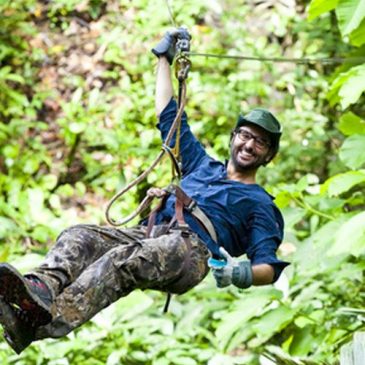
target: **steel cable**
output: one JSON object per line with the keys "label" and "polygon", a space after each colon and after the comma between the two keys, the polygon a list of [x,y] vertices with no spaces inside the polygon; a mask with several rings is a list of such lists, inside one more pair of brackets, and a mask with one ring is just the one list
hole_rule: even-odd
{"label": "steel cable", "polygon": [[274,57],[257,57],[251,56],[233,55],[223,54],[223,55],[208,53],[184,52],[185,55],[190,56],[195,56],[211,58],[231,59],[253,61],[261,62],[294,63],[300,64],[323,63],[331,64],[336,63],[356,63],[365,62],[365,57],[351,57],[347,58],[343,57],[325,58],[296,58]]}

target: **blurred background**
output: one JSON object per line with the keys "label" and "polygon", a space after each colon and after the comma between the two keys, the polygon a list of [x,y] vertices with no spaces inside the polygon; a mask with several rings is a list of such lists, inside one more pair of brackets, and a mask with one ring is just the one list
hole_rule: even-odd
{"label": "blurred background", "polygon": [[[229,135],[239,114],[258,106],[270,109],[283,124],[283,134],[280,152],[276,159],[260,172],[259,181],[275,198],[286,220],[285,238],[279,252],[280,258],[292,262],[277,285],[240,291],[234,289],[217,290],[211,277],[185,296],[174,297],[168,315],[161,315],[165,295],[154,292],[136,292],[112,305],[79,330],[63,339],[42,341],[16,356],[4,342],[0,343],[1,364],[97,365],[102,364],[201,365],[338,364],[340,347],[351,339],[353,333],[364,328],[364,283],[363,279],[365,244],[365,104],[365,10],[363,0],[251,0],[247,1],[115,0],[0,0],[0,260],[11,262],[24,272],[39,263],[62,229],[77,223],[106,224],[104,214],[106,203],[120,189],[150,165],[161,145],[154,112],[154,90],[156,59],[150,50],[173,24],[185,25],[192,34],[191,52],[236,56],[295,59],[294,63],[191,56],[192,68],[187,81],[187,111],[192,129],[211,155],[222,160],[229,156]],[[112,214],[117,219],[131,212],[150,186],[167,186],[171,169],[167,160],[113,207]]]}

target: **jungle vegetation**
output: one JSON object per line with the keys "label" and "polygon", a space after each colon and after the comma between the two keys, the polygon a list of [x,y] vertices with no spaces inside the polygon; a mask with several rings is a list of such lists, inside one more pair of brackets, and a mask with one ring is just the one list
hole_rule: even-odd
{"label": "jungle vegetation", "polygon": [[[188,80],[187,111],[192,129],[213,156],[224,160],[228,155],[229,133],[239,113],[260,106],[272,110],[282,122],[284,129],[280,154],[260,173],[259,181],[274,196],[285,217],[285,238],[279,252],[280,257],[291,262],[279,284],[240,291],[234,288],[217,290],[211,276],[189,293],[173,299],[168,314],[161,314],[165,298],[162,293],[137,291],[106,309],[77,331],[63,339],[37,342],[19,356],[15,355],[4,342],[0,343],[0,364],[74,365],[139,365],[199,365],[338,364],[340,347],[351,339],[353,333],[364,329],[365,183],[365,0],[202,0],[169,0],[176,25],[186,25],[192,33],[192,51],[225,55],[297,58],[304,62],[266,62],[192,56],[192,67]],[[10,262],[24,272],[39,263],[62,229],[76,223],[105,224],[104,210],[107,202],[116,192],[147,167],[161,147],[154,111],[154,87],[156,59],[149,50],[172,25],[165,0],[0,0],[0,261]],[[170,167],[167,160],[132,192],[114,206],[113,216],[127,215],[144,195],[149,186],[166,186],[170,181]]]}

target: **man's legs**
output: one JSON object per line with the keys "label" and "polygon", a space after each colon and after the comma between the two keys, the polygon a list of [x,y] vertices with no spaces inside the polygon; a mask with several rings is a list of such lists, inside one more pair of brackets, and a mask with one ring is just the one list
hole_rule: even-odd
{"label": "man's legs", "polygon": [[111,249],[121,244],[128,244],[137,242],[145,237],[145,232],[144,227],[139,227],[121,230],[109,227],[102,227],[94,225],[77,225],[64,230],[57,239],[56,243],[48,253],[45,258],[42,264],[29,275],[34,275],[44,281],[50,287],[54,297],[61,293],[63,289],[75,281],[82,272],[90,265]]}
{"label": "man's legs", "polygon": [[16,352],[21,352],[35,337],[35,328],[49,322],[52,318],[51,313],[51,305],[54,299],[60,292],[77,278],[83,270],[112,248],[122,243],[126,244],[137,242],[144,237],[144,228],[128,229],[122,231],[114,228],[102,227],[91,225],[78,225],[65,230],[58,238],[54,247],[50,250],[41,266],[25,277],[9,264],[0,264],[0,323],[4,327],[6,339]]}
{"label": "man's legs", "polygon": [[[192,247],[190,251],[181,235],[180,231],[173,231],[157,238],[145,239],[133,243],[129,242],[122,243],[111,249],[89,266],[68,286],[57,296],[52,307],[53,321],[47,325],[38,328],[36,332],[36,338],[57,337],[63,336],[87,321],[100,311],[121,297],[126,295],[136,288],[145,289],[155,289],[182,293],[197,285],[208,273],[207,262],[209,254],[204,244],[195,235],[191,237]],[[176,288],[176,283],[184,275],[188,275],[189,279],[184,281],[183,287]],[[185,272],[181,273],[185,260],[189,256],[189,266]]]}
{"label": "man's legs", "polygon": [[[71,228],[63,232],[41,266],[31,274],[41,279],[50,287],[54,297],[54,302],[51,308],[53,319],[49,324],[37,328],[33,339],[63,336],[93,317],[98,312],[119,298],[126,295],[136,288],[144,289],[149,288],[172,292],[182,293],[199,283],[205,276],[208,270],[206,262],[209,254],[205,246],[194,234],[191,239],[192,251],[188,248],[179,231],[174,231],[156,238],[144,239],[145,227],[138,227],[134,229],[119,230],[114,228],[80,225]],[[29,345],[29,337],[23,345],[21,338],[19,348]],[[190,257],[188,268],[185,264],[187,256]],[[183,275],[185,280],[180,280]]]}

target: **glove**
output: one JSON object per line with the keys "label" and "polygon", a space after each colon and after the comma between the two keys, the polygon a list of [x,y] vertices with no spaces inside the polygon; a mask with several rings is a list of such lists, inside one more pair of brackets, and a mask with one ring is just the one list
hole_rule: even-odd
{"label": "glove", "polygon": [[[188,44],[191,37],[189,33],[186,28],[180,27],[167,32],[166,32],[164,36],[160,42],[151,50],[158,57],[165,56],[171,66],[176,53],[176,46],[177,40],[183,40],[184,45]],[[185,49],[183,50],[187,51],[190,49]]]}
{"label": "glove", "polygon": [[224,260],[208,259],[208,265],[212,270],[213,275],[216,281],[217,287],[220,288],[226,287],[232,284],[237,287],[242,289],[247,288],[251,286],[253,281],[253,277],[251,265],[249,261],[239,261],[234,260],[224,248],[220,246],[220,252],[224,258]]}

